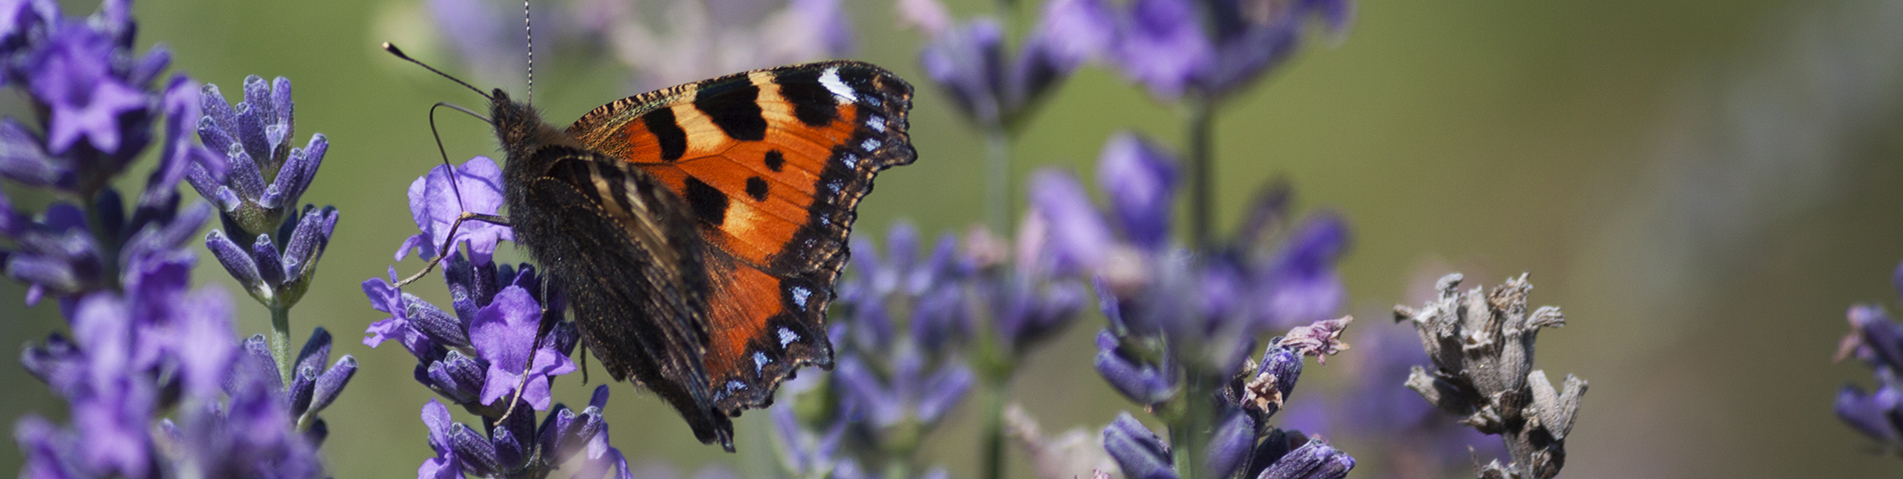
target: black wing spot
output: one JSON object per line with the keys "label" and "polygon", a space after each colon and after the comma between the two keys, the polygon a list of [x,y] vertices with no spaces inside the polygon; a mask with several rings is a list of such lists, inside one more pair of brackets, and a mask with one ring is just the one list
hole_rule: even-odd
{"label": "black wing spot", "polygon": [[729,199],[726,194],[696,178],[690,176],[686,178],[685,187],[685,198],[699,219],[714,225],[723,224],[729,204]]}
{"label": "black wing spot", "polygon": [[767,125],[757,100],[761,90],[743,76],[728,80],[705,85],[698,89],[693,103],[695,107],[705,114],[732,139],[744,141],[759,141],[764,139]]}
{"label": "black wing spot", "polygon": [[838,101],[833,93],[820,83],[821,70],[816,68],[802,68],[780,72],[775,78],[775,83],[779,85],[781,96],[793,105],[796,118],[806,125],[818,127],[828,125],[839,117]]}
{"label": "black wing spot", "polygon": [[660,108],[644,115],[642,119],[647,128],[657,139],[663,161],[676,161],[684,155],[687,147],[687,137],[685,132],[678,124],[671,108]]}
{"label": "black wing spot", "polygon": [[778,150],[769,150],[764,157],[764,163],[772,172],[780,172],[784,170],[785,159],[783,154]]}
{"label": "black wing spot", "polygon": [[756,176],[748,178],[746,182],[746,193],[757,202],[766,201],[768,190],[768,184],[763,178]]}

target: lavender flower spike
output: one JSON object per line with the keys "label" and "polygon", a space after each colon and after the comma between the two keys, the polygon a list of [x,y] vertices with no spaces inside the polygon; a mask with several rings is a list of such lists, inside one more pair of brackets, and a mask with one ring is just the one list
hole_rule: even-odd
{"label": "lavender flower spike", "polygon": [[293,148],[294,122],[290,80],[280,77],[269,83],[256,75],[245,78],[242,99],[235,107],[229,104],[217,85],[207,83],[201,92],[200,103],[204,116],[198,120],[197,131],[206,148],[224,155],[230,169],[223,174],[204,168],[193,168],[186,177],[199,193],[219,208],[224,227],[229,233],[245,238],[280,232],[298,216],[300,196],[308,189],[328,148],[327,138],[321,133],[314,134],[303,148]]}
{"label": "lavender flower spike", "polygon": [[1483,433],[1501,435],[1513,462],[1503,466],[1496,460],[1477,471],[1483,479],[1549,479],[1557,475],[1565,462],[1564,442],[1572,426],[1588,383],[1568,374],[1562,390],[1555,390],[1543,371],[1533,369],[1533,344],[1539,329],[1564,325],[1564,318],[1557,307],[1546,306],[1528,312],[1526,296],[1531,287],[1524,274],[1484,294],[1479,287],[1463,293],[1457,290],[1463,276],[1456,273],[1442,277],[1437,285],[1441,297],[1418,309],[1397,305],[1394,319],[1413,324],[1433,365],[1432,372],[1416,366],[1405,384],[1447,413],[1458,416]]}

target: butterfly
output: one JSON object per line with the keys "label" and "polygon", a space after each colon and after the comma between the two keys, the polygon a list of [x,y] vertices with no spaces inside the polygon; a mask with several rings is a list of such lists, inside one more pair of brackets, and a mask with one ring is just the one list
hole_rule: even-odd
{"label": "butterfly", "polygon": [[[510,224],[516,241],[565,292],[582,340],[616,381],[631,380],[673,404],[702,442],[734,451],[732,416],[771,404],[776,387],[803,366],[832,367],[832,349],[824,323],[834,284],[848,258],[847,243],[856,208],[880,171],[916,160],[907,132],[913,87],[883,68],[856,61],[828,61],[750,71],[663,89],[619,100],[592,110],[563,131],[541,120],[539,111],[496,88],[489,94],[491,121],[505,153],[503,194],[509,217],[485,220]],[[389,52],[430,69],[386,43]]]}

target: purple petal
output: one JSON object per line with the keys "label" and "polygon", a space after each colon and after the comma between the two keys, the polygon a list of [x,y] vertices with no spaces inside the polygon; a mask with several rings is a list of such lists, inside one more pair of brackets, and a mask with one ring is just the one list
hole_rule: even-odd
{"label": "purple petal", "polygon": [[1191,84],[1206,75],[1213,61],[1214,49],[1196,16],[1196,7],[1188,0],[1137,0],[1131,5],[1129,14],[1123,17],[1115,57],[1126,76],[1147,86],[1154,95],[1169,99],[1180,97]]}
{"label": "purple petal", "polygon": [[[1148,364],[1139,364],[1112,349],[1103,349],[1098,352],[1095,362],[1095,368],[1113,387],[1133,401],[1145,405],[1160,404],[1176,394],[1176,389],[1172,373]],[[1100,332],[1100,344],[1110,332]]]}
{"label": "purple petal", "polygon": [[1110,6],[1102,0],[1055,0],[1046,2],[1038,29],[1032,35],[1048,39],[1043,43],[1057,61],[1059,70],[1069,71],[1087,60],[1096,58],[1110,50],[1116,38],[1116,19]]}
{"label": "purple petal", "polygon": [[267,288],[274,289],[283,284],[285,279],[285,273],[279,253],[268,234],[261,234],[257,238],[252,247],[253,262],[257,265],[260,276]]}
{"label": "purple petal", "polygon": [[1140,247],[1155,250],[1165,246],[1169,239],[1176,176],[1175,161],[1161,148],[1134,134],[1120,133],[1109,140],[1099,158],[1098,181],[1107,196],[1127,238]]}
{"label": "purple petal", "polygon": [[1176,479],[1178,475],[1174,469],[1170,449],[1161,438],[1140,423],[1127,412],[1120,412],[1116,419],[1104,430],[1102,436],[1105,449],[1118,464],[1127,479]]}
{"label": "purple petal", "polygon": [[927,424],[935,422],[954,407],[962,400],[974,382],[974,377],[970,369],[963,362],[952,362],[944,365],[925,385],[918,407],[917,415],[920,421]]}
{"label": "purple petal", "polygon": [[1895,444],[1903,440],[1903,432],[1899,431],[1899,424],[1892,421],[1892,417],[1899,411],[1899,406],[1903,406],[1903,393],[1890,386],[1884,386],[1872,394],[1865,394],[1860,387],[1845,384],[1838,394],[1835,403],[1835,411],[1839,418],[1857,430],[1872,438],[1891,444]]}
{"label": "purple petal", "polygon": [[[522,376],[537,334],[540,314],[539,307],[527,291],[512,285],[496,295],[495,301],[480,310],[470,327],[470,339],[483,359],[489,362],[488,379],[483,389],[482,403],[488,405],[511,393]],[[547,408],[546,383],[545,377],[541,382],[543,398],[537,409]]]}
{"label": "purple petal", "polygon": [[920,62],[927,76],[952,96],[955,104],[968,116],[982,123],[996,123],[1002,119],[1000,100],[1004,70],[1002,28],[995,19],[981,18],[947,30],[931,39],[920,53]]}
{"label": "purple petal", "polygon": [[[399,260],[413,246],[417,247],[419,258],[430,259],[442,253],[436,251],[447,240],[451,224],[464,212],[494,215],[502,204],[500,170],[491,159],[478,156],[466,162],[454,171],[455,187],[450,184],[451,171],[441,166],[432,169],[429,174],[413,182],[408,190],[413,220],[428,237],[406,242],[398,254]],[[467,242],[477,262],[487,262],[498,240],[513,240],[512,231],[506,227],[478,221],[467,221],[456,230],[455,243],[460,244]]]}
{"label": "purple petal", "polygon": [[222,288],[200,288],[182,302],[178,320],[179,329],[175,347],[181,367],[186,392],[194,397],[215,399],[225,381],[232,359],[238,352],[231,340],[234,335],[232,323],[235,315],[232,299]]}
{"label": "purple petal", "polygon": [[33,186],[51,186],[57,184],[63,175],[67,174],[42,147],[41,139],[11,118],[0,119],[0,176]]}
{"label": "purple petal", "polygon": [[1206,465],[1210,477],[1228,478],[1235,472],[1253,452],[1257,437],[1256,421],[1252,415],[1238,411],[1231,414],[1215,432],[1208,445]]}
{"label": "purple petal", "polygon": [[1345,453],[1335,449],[1320,441],[1311,441],[1285,455],[1262,471],[1256,479],[1339,479],[1345,477],[1355,465],[1354,459]]}
{"label": "purple petal", "polygon": [[[1104,263],[1112,246],[1112,235],[1090,202],[1089,197],[1073,177],[1060,171],[1045,169],[1034,174],[1031,183],[1031,201],[1039,216],[1049,224],[1050,244],[1054,274],[1062,275],[1073,271],[1094,272]],[[1019,261],[1032,261],[1028,257]]]}
{"label": "purple petal", "polygon": [[354,357],[345,354],[327,371],[316,379],[312,398],[308,410],[313,412],[320,411],[333,402],[354,375],[358,368],[358,364]]}

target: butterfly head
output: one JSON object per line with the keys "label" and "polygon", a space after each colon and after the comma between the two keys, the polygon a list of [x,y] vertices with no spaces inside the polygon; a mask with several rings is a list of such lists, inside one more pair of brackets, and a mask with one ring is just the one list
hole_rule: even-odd
{"label": "butterfly head", "polygon": [[492,91],[490,114],[498,139],[506,152],[510,163],[529,158],[533,152],[547,146],[554,145],[576,146],[574,140],[565,133],[544,122],[537,111],[529,104],[515,101],[504,91],[498,88]]}

